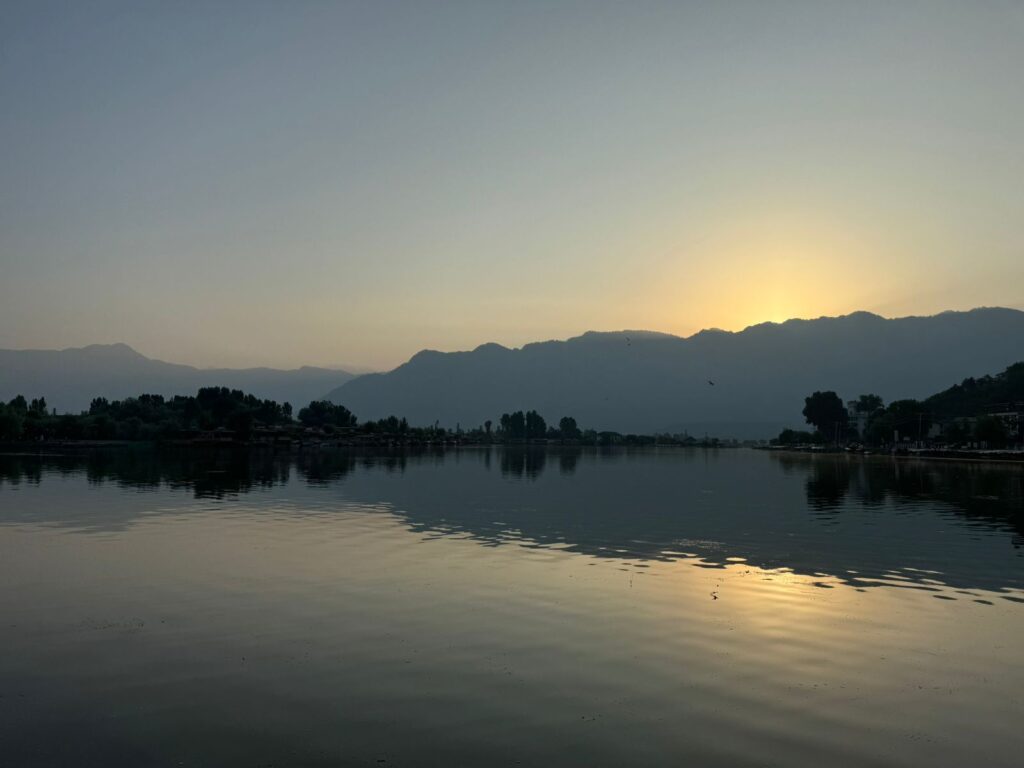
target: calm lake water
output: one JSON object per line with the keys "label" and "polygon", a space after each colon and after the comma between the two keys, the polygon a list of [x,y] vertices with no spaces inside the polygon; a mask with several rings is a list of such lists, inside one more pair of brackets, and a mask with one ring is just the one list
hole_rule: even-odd
{"label": "calm lake water", "polygon": [[370,456],[341,452],[278,458],[120,451],[77,458],[0,456],[0,764],[7,766],[821,766],[1020,766],[1024,746],[1024,468],[732,451],[558,452],[484,450]]}

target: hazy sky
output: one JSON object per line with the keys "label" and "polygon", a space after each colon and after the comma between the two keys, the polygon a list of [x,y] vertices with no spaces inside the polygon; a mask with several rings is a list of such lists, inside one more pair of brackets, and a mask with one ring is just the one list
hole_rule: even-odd
{"label": "hazy sky", "polygon": [[61,347],[123,340],[150,356],[202,365],[396,364],[423,347],[460,350],[489,340],[514,345],[596,329],[647,328],[685,334],[711,325],[735,330],[755,322],[867,309],[892,316],[985,305],[1024,306],[1024,2],[597,3],[466,2],[354,3],[247,2],[0,3],[0,347]]}

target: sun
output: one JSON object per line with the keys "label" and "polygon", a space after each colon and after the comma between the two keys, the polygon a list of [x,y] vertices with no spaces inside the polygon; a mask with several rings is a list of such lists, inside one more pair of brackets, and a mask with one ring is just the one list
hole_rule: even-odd
{"label": "sun", "polygon": [[852,223],[835,216],[771,207],[757,213],[749,212],[719,222],[698,247],[682,250],[669,270],[670,274],[656,290],[678,313],[671,324],[683,331],[715,326],[735,331],[759,323],[842,314],[858,309],[871,294],[874,272],[862,260],[863,246]]}

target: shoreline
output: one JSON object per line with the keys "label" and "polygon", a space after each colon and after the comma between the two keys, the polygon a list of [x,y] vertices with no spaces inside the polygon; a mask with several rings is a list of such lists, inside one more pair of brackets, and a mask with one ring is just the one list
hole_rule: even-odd
{"label": "shoreline", "polygon": [[614,449],[735,450],[744,446],[728,444],[636,443],[627,442],[607,444],[567,442],[517,441],[513,442],[401,441],[385,442],[328,441],[284,443],[225,441],[46,441],[34,443],[0,442],[0,456],[62,456],[79,454],[93,450],[138,448],[148,450],[197,451],[224,450],[254,452],[293,453],[305,451],[338,450],[360,451],[443,450],[485,449],[496,448],[523,450],[610,450]]}
{"label": "shoreline", "polygon": [[441,441],[382,444],[337,442],[328,441],[290,444],[249,443],[224,441],[206,442],[148,441],[87,441],[47,441],[36,443],[0,442],[0,457],[28,457],[51,458],[81,455],[94,451],[109,449],[129,449],[209,452],[230,451],[257,453],[269,452],[283,454],[330,450],[380,452],[473,450],[494,448],[518,450],[584,451],[646,450],[735,450],[744,448],[765,453],[815,457],[842,457],[872,460],[935,461],[1024,466],[1024,451],[922,449],[899,453],[890,451],[852,452],[839,449],[812,450],[808,449],[761,446],[654,443],[648,444],[598,444],[530,442],[461,443]]}
{"label": "shoreline", "polygon": [[862,452],[851,452],[843,450],[812,450],[789,448],[763,447],[753,449],[775,454],[814,456],[844,456],[864,459],[879,458],[905,460],[949,461],[993,464],[1024,465],[1024,451],[1005,451],[985,449],[973,450],[954,450],[918,449],[905,452],[882,451]]}

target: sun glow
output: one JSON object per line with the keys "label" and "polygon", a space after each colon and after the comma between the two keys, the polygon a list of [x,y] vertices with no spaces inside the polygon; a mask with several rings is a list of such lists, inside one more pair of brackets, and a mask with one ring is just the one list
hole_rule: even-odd
{"label": "sun glow", "polygon": [[670,267],[671,277],[655,290],[659,301],[674,309],[672,317],[665,316],[665,324],[686,334],[707,326],[735,330],[766,321],[781,322],[791,318],[841,314],[856,309],[869,308],[873,297],[871,264],[864,264],[863,253],[878,253],[853,224],[823,216],[815,218],[768,211],[720,224],[695,248],[685,250]]}

